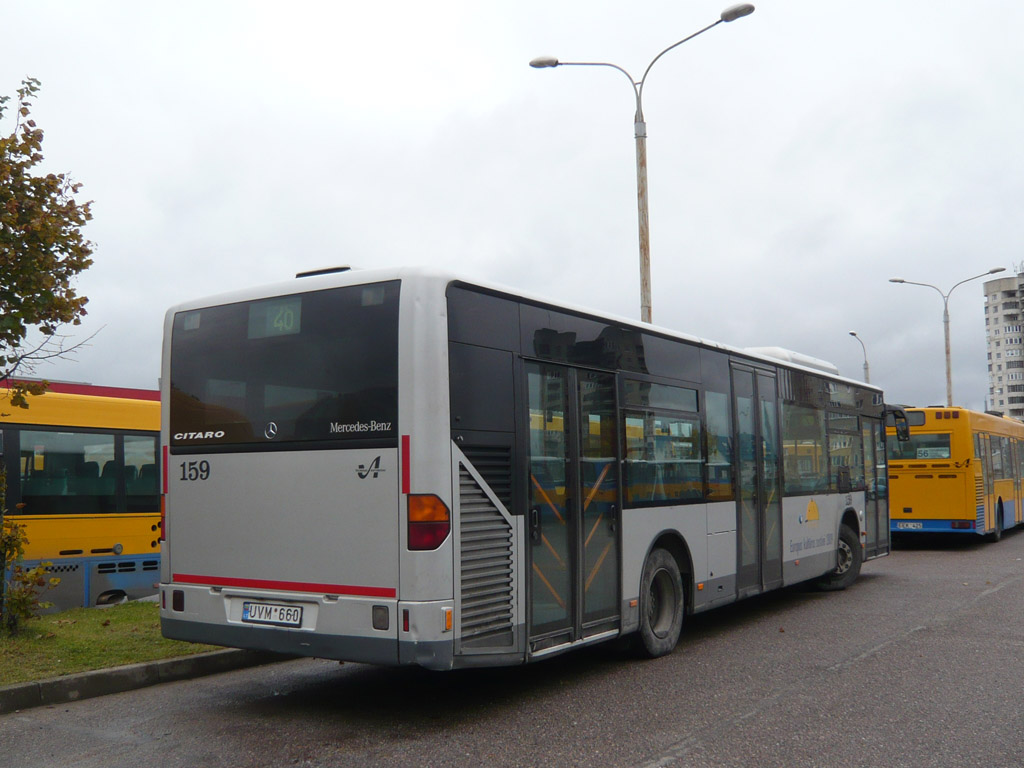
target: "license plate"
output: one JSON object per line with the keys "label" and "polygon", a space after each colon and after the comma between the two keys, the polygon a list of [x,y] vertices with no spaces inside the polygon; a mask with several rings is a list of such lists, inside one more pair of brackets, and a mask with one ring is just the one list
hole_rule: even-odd
{"label": "license plate", "polygon": [[923,530],[923,523],[917,522],[897,522],[897,528],[901,530]]}
{"label": "license plate", "polygon": [[301,626],[302,620],[302,606],[256,602],[244,602],[242,608],[242,621],[250,623],[297,627]]}

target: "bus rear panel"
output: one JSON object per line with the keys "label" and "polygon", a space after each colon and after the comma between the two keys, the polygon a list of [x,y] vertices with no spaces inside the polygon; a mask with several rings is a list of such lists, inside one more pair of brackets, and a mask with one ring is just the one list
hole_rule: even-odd
{"label": "bus rear panel", "polygon": [[907,409],[910,437],[906,442],[888,441],[891,494],[891,528],[893,533],[907,535],[934,533],[980,535],[998,539],[1002,532],[1024,522],[1021,509],[1021,482],[1024,472],[1024,425],[1017,421],[961,408],[930,407]]}
{"label": "bus rear panel", "polygon": [[177,639],[397,665],[399,627],[415,620],[416,605],[398,613],[399,550],[402,545],[397,407],[399,282],[393,281],[179,310],[170,316],[170,365],[168,422],[167,513],[162,621],[164,634]]}

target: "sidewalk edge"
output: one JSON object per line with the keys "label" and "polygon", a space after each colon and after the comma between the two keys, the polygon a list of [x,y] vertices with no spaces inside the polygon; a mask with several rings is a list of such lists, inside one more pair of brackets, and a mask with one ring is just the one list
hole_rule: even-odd
{"label": "sidewalk edge", "polygon": [[287,655],[258,651],[227,649],[157,661],[134,664],[0,687],[0,715],[45,705],[60,704],[109,694],[133,690],[161,683],[187,679],[295,658]]}

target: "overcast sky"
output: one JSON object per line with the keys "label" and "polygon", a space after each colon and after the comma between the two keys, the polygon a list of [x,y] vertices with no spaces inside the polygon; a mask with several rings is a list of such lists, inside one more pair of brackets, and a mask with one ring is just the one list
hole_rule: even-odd
{"label": "overcast sky", "polygon": [[[640,316],[632,89],[624,76],[609,68],[530,69],[534,56],[616,63],[638,78],[660,50],[716,20],[727,3],[704,0],[421,2],[73,2],[1,0],[0,93],[12,95],[26,74],[43,81],[32,115],[45,132],[46,170],[72,173],[94,205],[86,236],[95,244],[94,265],[77,281],[90,313],[74,337],[96,336],[72,359],[41,367],[36,373],[54,379],[148,388],[157,387],[163,313],[173,304],[213,293],[291,278],[297,271],[340,264],[371,266],[428,265],[636,319]],[[941,296],[932,289],[888,283],[894,275],[948,289],[960,280],[1002,265],[1010,273],[1024,258],[1024,68],[1020,58],[1024,5],[1007,1],[761,0],[754,15],[715,28],[668,53],[652,69],[643,92],[648,135],[654,323],[736,346],[781,346],[833,362],[849,377],[861,377],[864,354],[851,329],[865,341],[872,377],[892,402],[928,404],[945,402]],[[981,410],[987,393],[982,279],[958,287],[950,299],[955,403]]]}

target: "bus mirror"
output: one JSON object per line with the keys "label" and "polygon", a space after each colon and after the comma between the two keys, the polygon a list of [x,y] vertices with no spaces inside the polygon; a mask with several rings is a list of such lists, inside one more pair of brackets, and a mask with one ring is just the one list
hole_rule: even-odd
{"label": "bus mirror", "polygon": [[888,411],[892,417],[898,442],[906,442],[910,440],[910,433],[906,413],[903,409],[893,408]]}

